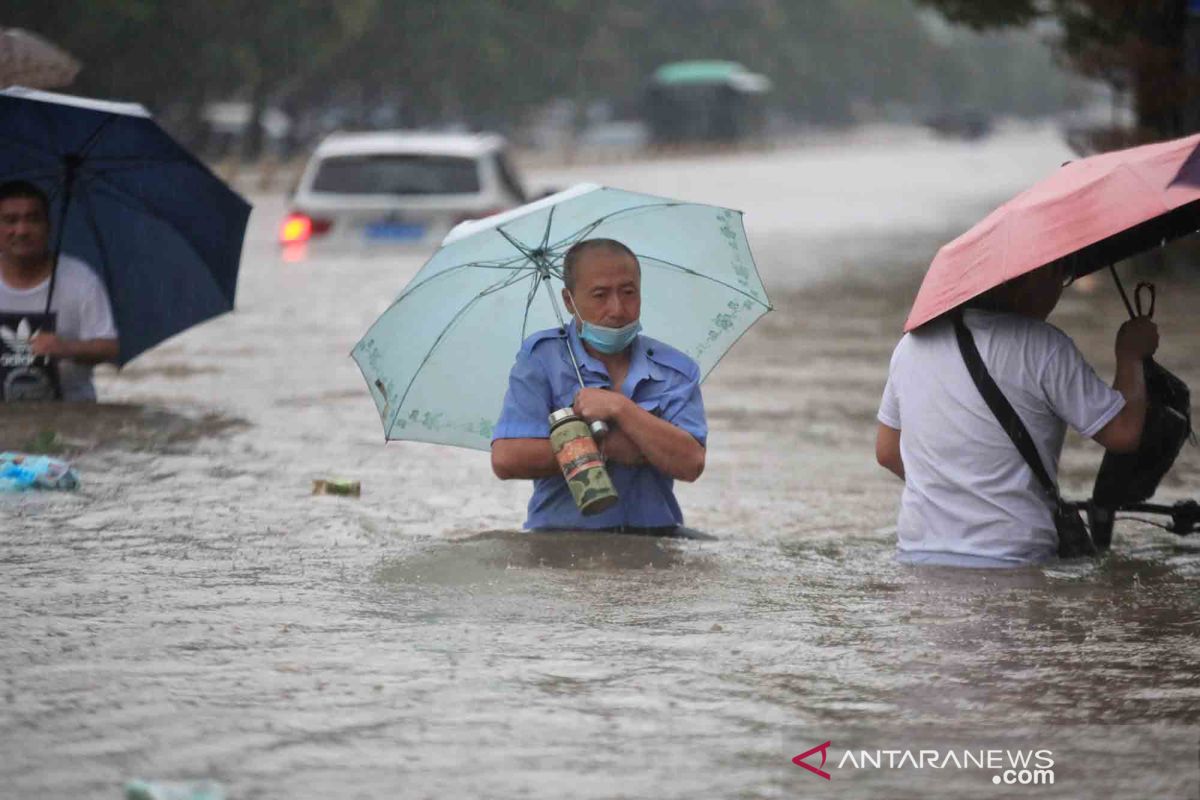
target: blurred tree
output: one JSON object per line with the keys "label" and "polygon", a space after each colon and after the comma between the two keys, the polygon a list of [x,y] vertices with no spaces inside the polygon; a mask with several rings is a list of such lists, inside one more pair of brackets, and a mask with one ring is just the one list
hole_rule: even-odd
{"label": "blurred tree", "polygon": [[262,145],[261,117],[269,99],[279,100],[301,90],[307,80],[324,70],[359,38],[377,10],[377,0],[291,0],[287,3],[220,0],[57,0],[50,3],[25,3],[6,12],[5,24],[29,28],[53,39],[83,60],[84,66],[73,90],[86,94],[135,99],[155,109],[186,108],[185,130],[195,124],[205,101],[239,94],[252,102],[252,118],[245,144],[248,153],[256,156]]}
{"label": "blurred tree", "polygon": [[1155,139],[1185,134],[1186,107],[1200,94],[1194,78],[1185,73],[1185,37],[1188,19],[1187,0],[964,0],[916,0],[920,4],[935,8],[948,19],[978,29],[1025,25],[1042,18],[1054,19],[1062,28],[1060,47],[1070,61],[1082,74],[1105,81],[1117,91],[1131,91],[1138,125],[1137,139]]}
{"label": "blurred tree", "polygon": [[208,20],[218,49],[234,68],[252,108],[251,120],[243,145],[243,155],[253,158],[260,154],[263,141],[262,119],[269,102],[284,103],[292,95],[302,91],[307,83],[331,68],[334,62],[360,41],[378,8],[375,0],[290,0],[286,3],[233,0],[187,0],[179,5],[189,7]]}
{"label": "blurred tree", "polygon": [[[534,110],[557,98],[574,100],[576,128],[595,99],[632,109],[647,77],[662,63],[687,59],[732,59],[773,79],[772,106],[795,121],[835,124],[878,112],[886,104],[914,107],[971,102],[988,103],[997,114],[1035,106],[1021,98],[1044,95],[1043,107],[1062,101],[1060,73],[1030,75],[999,68],[1016,60],[1016,37],[979,36],[967,43],[938,39],[910,0],[518,0],[292,0],[287,3],[238,0],[57,0],[10,4],[2,24],[26,27],[59,42],[85,63],[72,92],[140,101],[154,110],[188,140],[197,144],[203,106],[215,100],[250,101],[257,121],[269,104],[279,104],[306,123],[310,137],[334,127],[445,125],[505,129],[519,127]],[[954,14],[977,8],[1035,7],[1032,0],[998,3],[941,0]],[[244,150],[255,154],[261,145],[261,125],[250,124]],[[1002,19],[974,18],[976,24],[1016,24],[1025,18],[1006,16]]]}

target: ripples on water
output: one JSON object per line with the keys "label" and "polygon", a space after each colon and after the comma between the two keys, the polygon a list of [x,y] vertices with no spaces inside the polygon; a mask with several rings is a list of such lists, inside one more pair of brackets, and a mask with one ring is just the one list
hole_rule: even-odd
{"label": "ripples on water", "polygon": [[[1119,523],[1113,553],[1098,562],[1002,572],[903,567],[891,561],[899,484],[872,463],[874,415],[892,346],[920,273],[917,262],[898,267],[877,242],[876,261],[846,260],[837,284],[772,292],[778,309],[742,340],[705,386],[712,433],[707,474],[679,494],[690,524],[718,535],[717,541],[516,533],[528,487],[493,481],[483,454],[404,443],[382,447],[373,407],[345,353],[404,278],[388,260],[286,265],[263,258],[244,269],[238,314],[166,344],[100,388],[128,405],[29,410],[0,417],[0,447],[20,447],[35,430],[54,429],[84,475],[80,492],[0,497],[0,782],[12,796],[109,797],[130,777],[217,777],[239,798],[376,797],[868,797],[993,796],[989,772],[841,772],[828,785],[789,763],[792,756],[829,738],[836,759],[844,748],[1052,746],[1060,758],[1056,784],[1011,796],[1176,797],[1197,794],[1200,544],[1138,523]],[[1106,375],[1121,306],[1106,284],[1072,289],[1055,317]],[[1160,291],[1162,362],[1200,387],[1194,286],[1170,280]],[[1100,449],[1071,438],[1061,472],[1070,495],[1086,495]],[[1167,502],[1200,494],[1200,450],[1189,446],[1159,494]],[[310,480],[341,473],[363,481],[362,499],[310,496]],[[767,235],[758,255],[779,273],[790,247]]]}

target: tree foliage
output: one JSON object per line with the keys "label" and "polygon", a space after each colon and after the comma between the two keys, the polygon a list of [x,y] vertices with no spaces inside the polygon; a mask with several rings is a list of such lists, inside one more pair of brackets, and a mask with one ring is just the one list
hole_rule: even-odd
{"label": "tree foliage", "polygon": [[[138,100],[184,125],[207,100],[241,98],[261,110],[269,102],[294,110],[351,105],[363,116],[385,107],[402,109],[399,125],[458,123],[508,129],[550,98],[573,98],[578,109],[598,98],[619,102],[636,97],[646,77],[661,63],[692,58],[734,59],[774,80],[773,106],[798,121],[837,123],[889,102],[930,109],[945,105],[989,103],[999,112],[1043,111],[1061,102],[1066,83],[1029,39],[986,37],[948,42],[931,35],[929,26],[910,0],[570,0],[306,0],[57,0],[17,5],[3,24],[30,28],[58,42],[85,61],[73,92]],[[1020,19],[978,17],[971,24],[1016,24]],[[944,0],[946,7],[969,8],[968,0]],[[1021,75],[1022,65],[1041,72],[1040,77]]]}
{"label": "tree foliage", "polygon": [[1103,80],[1119,91],[1131,91],[1142,138],[1148,139],[1179,135],[1187,131],[1188,108],[1200,94],[1195,77],[1187,74],[1185,52],[1188,17],[1186,0],[973,0],[916,0],[923,5],[934,8],[951,20],[981,29],[1026,25],[1039,17],[1056,21],[1062,33],[1058,45],[1071,64],[1085,75]]}

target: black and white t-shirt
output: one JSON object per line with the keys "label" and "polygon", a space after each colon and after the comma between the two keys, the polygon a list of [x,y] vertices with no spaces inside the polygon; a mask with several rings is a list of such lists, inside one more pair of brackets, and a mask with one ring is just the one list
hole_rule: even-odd
{"label": "black and white t-shirt", "polygon": [[[62,338],[76,340],[117,338],[118,334],[108,296],[102,281],[83,261],[65,254],[59,258],[51,311],[54,316],[55,333]],[[36,321],[45,310],[49,279],[30,289],[16,289],[9,286],[0,277],[0,315],[15,325],[4,324],[1,332],[7,342],[16,343],[21,334],[30,335],[37,329]],[[92,366],[61,359],[58,374],[64,401],[96,400],[92,377]],[[28,320],[22,327],[21,320]]]}

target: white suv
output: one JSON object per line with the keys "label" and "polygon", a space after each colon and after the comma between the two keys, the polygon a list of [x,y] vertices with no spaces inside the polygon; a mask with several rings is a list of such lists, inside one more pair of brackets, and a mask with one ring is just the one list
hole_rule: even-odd
{"label": "white suv", "polygon": [[391,131],[367,133],[340,133],[329,136],[317,147],[305,168],[280,231],[282,245],[328,242],[346,246],[367,246],[384,243],[437,244],[449,230],[461,221],[485,217],[523,204],[527,197],[506,156],[504,139],[495,135],[452,134]]}

